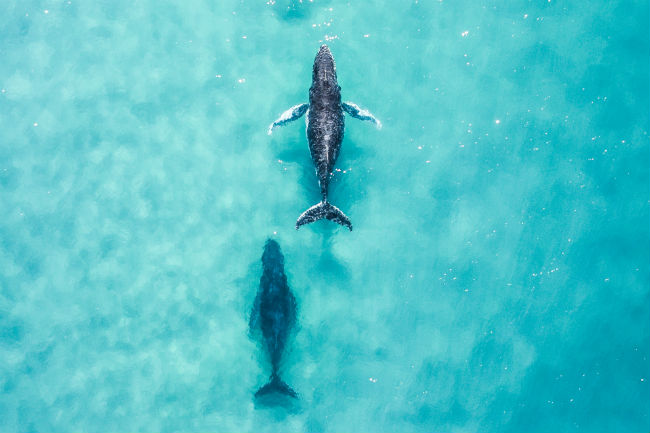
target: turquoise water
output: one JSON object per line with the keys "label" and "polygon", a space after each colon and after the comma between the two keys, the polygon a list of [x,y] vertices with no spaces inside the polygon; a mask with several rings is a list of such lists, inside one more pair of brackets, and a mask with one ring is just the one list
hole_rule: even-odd
{"label": "turquoise water", "polygon": [[[574,432],[646,432],[650,430],[650,199],[649,5],[644,1],[426,1],[373,3],[337,1],[196,1],[176,4],[151,1],[4,1],[0,3],[0,426],[1,432],[207,432]],[[373,112],[384,124],[382,131],[350,117],[329,198],[353,220],[352,233],[325,220],[294,231],[295,218],[320,199],[301,119],[266,136],[267,125],[289,106],[306,101],[313,59],[321,43],[328,43],[336,60],[343,97]],[[300,395],[299,408],[256,406],[252,394],[268,379],[269,367],[258,343],[248,337],[248,317],[260,279],[262,247],[269,236],[283,247],[289,284],[299,303],[298,328],[285,359],[283,377]]]}

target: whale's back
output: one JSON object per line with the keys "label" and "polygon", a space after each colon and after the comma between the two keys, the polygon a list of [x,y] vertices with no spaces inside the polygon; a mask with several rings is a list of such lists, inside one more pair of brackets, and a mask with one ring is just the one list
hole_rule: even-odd
{"label": "whale's back", "polygon": [[338,84],[334,60],[328,48],[324,44],[315,58],[312,77],[312,83],[309,94],[309,114],[307,132],[311,156],[317,168],[319,176],[322,180],[331,172],[338,156],[344,133],[344,117],[341,102],[340,86]]}
{"label": "whale's back", "polygon": [[278,367],[288,338],[296,320],[296,300],[289,287],[284,269],[284,258],[278,244],[273,240],[267,240],[262,258],[263,266],[263,273],[260,279],[260,285],[251,316],[251,328],[260,328],[264,345],[270,357],[274,370]]}

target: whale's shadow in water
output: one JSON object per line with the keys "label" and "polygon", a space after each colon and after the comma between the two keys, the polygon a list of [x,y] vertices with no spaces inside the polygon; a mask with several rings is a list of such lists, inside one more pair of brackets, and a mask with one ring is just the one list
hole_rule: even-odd
{"label": "whale's shadow in water", "polygon": [[315,263],[317,268],[319,277],[325,281],[331,281],[333,277],[337,281],[346,282],[350,280],[351,274],[344,261],[338,258],[333,251],[333,241],[337,231],[341,231],[340,227],[332,223],[326,221],[321,225],[325,226],[317,230],[321,233],[320,256]]}

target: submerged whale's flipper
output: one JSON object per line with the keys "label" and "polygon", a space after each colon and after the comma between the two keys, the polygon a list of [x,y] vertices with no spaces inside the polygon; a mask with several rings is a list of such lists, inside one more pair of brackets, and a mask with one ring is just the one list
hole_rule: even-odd
{"label": "submerged whale's flipper", "polygon": [[322,201],[322,202],[306,210],[298,219],[296,223],[296,229],[303,225],[325,218],[344,226],[348,227],[351,232],[352,226],[348,217],[339,209],[326,201]]}
{"label": "submerged whale's flipper", "polygon": [[259,397],[273,393],[277,393],[289,396],[297,399],[297,394],[292,388],[279,378],[279,376],[275,373],[273,373],[270,382],[262,387],[255,393],[255,397]]}

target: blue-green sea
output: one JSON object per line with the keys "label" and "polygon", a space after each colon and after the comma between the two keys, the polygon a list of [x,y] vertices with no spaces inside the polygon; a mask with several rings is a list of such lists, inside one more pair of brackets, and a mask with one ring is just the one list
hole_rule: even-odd
{"label": "blue-green sea", "polygon": [[[1,0],[0,5],[0,432],[423,432],[450,433],[649,432],[650,424],[650,7],[647,0],[420,0],[385,2],[330,0],[226,0],[177,2],[145,0]],[[383,129],[349,117],[328,198],[352,219],[353,231],[324,220],[294,230],[297,216],[321,199],[302,119],[266,133],[269,124],[291,105],[307,102],[314,56],[327,43],[335,59],[343,98],[371,111],[383,124]],[[268,237],[281,244],[289,285],[298,303],[297,325],[283,358],[282,377],[300,396],[293,404],[260,404],[252,394],[269,379],[270,367],[262,346],[248,330],[249,318],[262,273],[261,255]]]}

